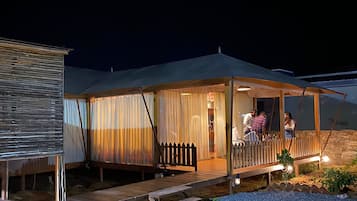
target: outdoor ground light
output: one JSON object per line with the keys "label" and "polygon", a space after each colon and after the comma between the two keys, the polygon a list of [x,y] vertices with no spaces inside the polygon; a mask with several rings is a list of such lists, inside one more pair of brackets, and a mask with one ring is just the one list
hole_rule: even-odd
{"label": "outdoor ground light", "polygon": [[322,162],[329,162],[330,160],[328,156],[327,155],[323,155],[325,156],[322,156]]}
{"label": "outdoor ground light", "polygon": [[292,165],[288,165],[287,168],[287,173],[291,174],[293,171],[293,166]]}
{"label": "outdoor ground light", "polygon": [[236,186],[240,185],[240,174],[237,174],[235,178],[234,183]]}

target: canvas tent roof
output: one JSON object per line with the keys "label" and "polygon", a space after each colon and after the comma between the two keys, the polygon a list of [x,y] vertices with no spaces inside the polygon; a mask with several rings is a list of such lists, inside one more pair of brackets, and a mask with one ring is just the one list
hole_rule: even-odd
{"label": "canvas tent roof", "polygon": [[97,94],[114,90],[124,89],[128,91],[141,88],[154,88],[161,85],[176,84],[181,82],[200,81],[204,81],[218,79],[224,79],[239,78],[237,79],[249,78],[254,80],[269,81],[287,84],[299,88],[310,88],[318,90],[322,90],[326,93],[331,91],[323,89],[307,82],[276,72],[270,70],[251,63],[247,62],[219,53],[189,59],[172,62],[135,69],[113,72],[107,72],[104,79],[102,79],[94,84],[91,84],[89,88],[81,92],[81,94]]}
{"label": "canvas tent roof", "polygon": [[83,92],[88,88],[102,80],[107,76],[106,72],[99,71],[88,69],[82,68],[78,68],[67,66],[65,66],[65,75],[64,79],[65,83],[64,89],[66,94],[80,95]]}

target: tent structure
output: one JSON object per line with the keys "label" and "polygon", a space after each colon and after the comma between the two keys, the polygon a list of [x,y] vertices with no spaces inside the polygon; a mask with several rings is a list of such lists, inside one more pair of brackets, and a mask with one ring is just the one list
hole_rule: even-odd
{"label": "tent structure", "polygon": [[[218,53],[184,60],[128,70],[113,72],[101,72],[92,70],[67,67],[65,71],[65,90],[67,98],[85,98],[89,104],[87,108],[87,118],[83,121],[88,121],[90,135],[86,141],[88,152],[87,160],[132,165],[156,165],[159,150],[155,148],[158,143],[194,143],[198,149],[197,156],[199,160],[211,158],[210,150],[216,150],[215,156],[229,156],[227,144],[232,144],[232,127],[238,128],[238,138],[243,136],[241,127],[242,115],[256,107],[256,99],[264,97],[276,97],[280,99],[279,106],[280,116],[280,137],[284,139],[283,128],[284,97],[293,96],[310,95],[314,97],[314,125],[318,134],[319,130],[319,94],[333,94],[338,92],[316,86],[307,82],[228,56],[224,54]],[[215,118],[212,128],[209,127],[208,120],[213,114]],[[209,132],[216,133],[214,140],[209,137]],[[248,87],[249,91],[238,91],[243,87]]]}

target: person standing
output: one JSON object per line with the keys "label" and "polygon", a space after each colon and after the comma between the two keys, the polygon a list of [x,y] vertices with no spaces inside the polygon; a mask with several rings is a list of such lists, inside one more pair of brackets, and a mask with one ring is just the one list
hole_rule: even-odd
{"label": "person standing", "polygon": [[255,131],[258,136],[260,140],[262,140],[262,136],[265,132],[266,119],[266,115],[264,111],[261,111],[258,116],[254,118],[252,126],[252,130]]}
{"label": "person standing", "polygon": [[244,134],[245,134],[249,133],[252,129],[253,120],[256,114],[256,110],[252,110],[252,111],[244,115],[243,122],[243,130]]}
{"label": "person standing", "polygon": [[294,137],[295,137],[295,129],[296,123],[294,119],[292,118],[292,114],[289,112],[285,112],[284,115],[284,121],[285,137],[286,139],[290,139]]}

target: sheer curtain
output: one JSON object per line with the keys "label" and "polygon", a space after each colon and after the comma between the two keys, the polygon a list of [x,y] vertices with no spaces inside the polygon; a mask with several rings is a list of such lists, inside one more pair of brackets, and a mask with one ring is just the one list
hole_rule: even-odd
{"label": "sheer curtain", "polygon": [[[140,94],[136,94],[134,95],[129,95],[100,98],[96,98],[91,102],[92,132],[91,146],[92,150],[92,160],[124,164],[132,164],[147,165],[152,164],[152,158],[153,138],[152,131],[148,115],[144,103]],[[150,116],[153,116],[154,97],[153,94],[145,94],[145,98],[149,109]]]}
{"label": "sheer curtain", "polygon": [[174,90],[165,90],[158,92],[160,112],[158,120],[159,140],[160,142],[177,143],[193,143],[197,146],[198,160],[207,159],[209,158],[209,144],[208,121],[207,93],[188,93],[184,94]]}
{"label": "sheer curtain", "polygon": [[226,134],[225,127],[226,123],[225,114],[225,94],[223,93],[214,93],[214,109],[215,107],[214,114],[214,129],[215,137],[216,151],[217,157],[223,157],[226,153]]}
{"label": "sheer curtain", "polygon": [[233,127],[236,127],[238,132],[238,139],[242,139],[244,138],[243,125],[243,118],[244,114],[251,112],[253,108],[253,97],[250,97],[247,92],[237,92],[234,94],[233,105]]}
{"label": "sheer curtain", "polygon": [[[78,102],[80,111],[78,111],[77,99],[65,99],[63,103],[64,105],[64,119],[63,117],[64,125],[64,158],[66,163],[81,162],[85,160],[85,154],[86,152],[85,147],[87,147],[86,143],[87,135],[87,116],[86,99],[79,99]],[[84,143],[83,140],[81,125],[82,120],[82,125],[84,137]],[[81,116],[81,122],[80,118],[79,113]]]}

